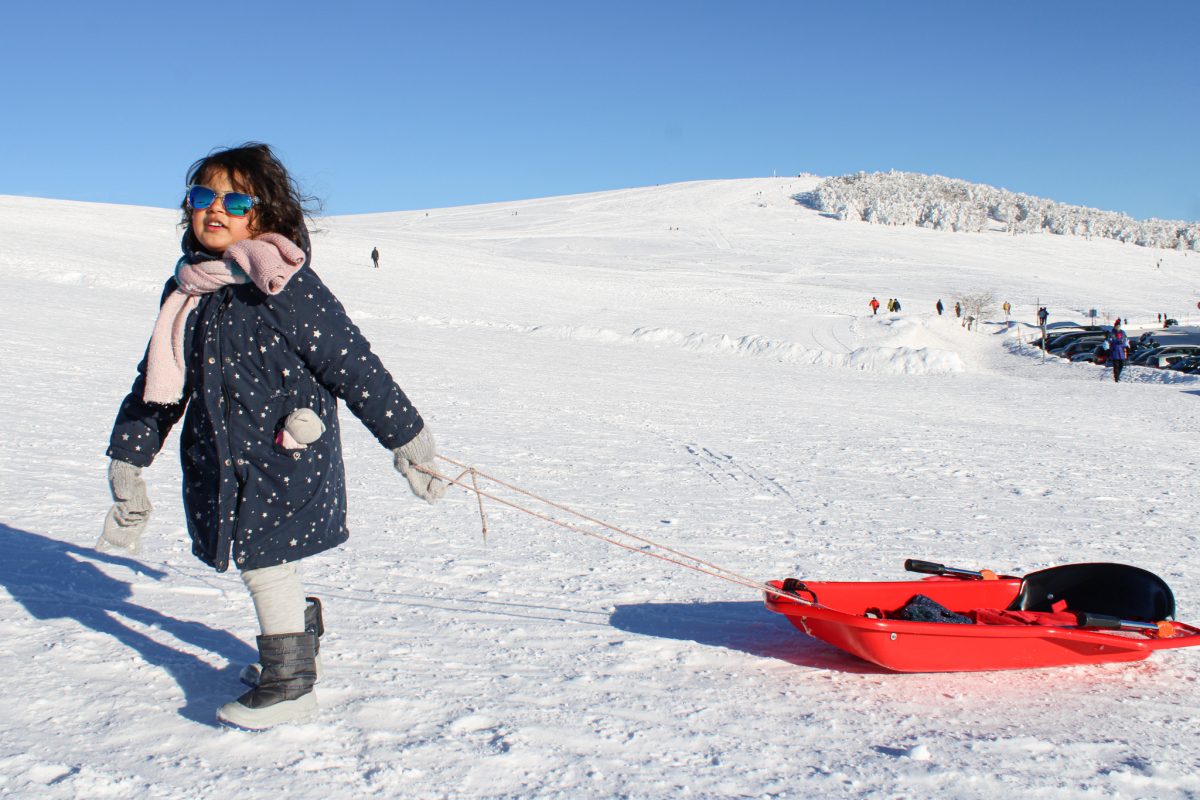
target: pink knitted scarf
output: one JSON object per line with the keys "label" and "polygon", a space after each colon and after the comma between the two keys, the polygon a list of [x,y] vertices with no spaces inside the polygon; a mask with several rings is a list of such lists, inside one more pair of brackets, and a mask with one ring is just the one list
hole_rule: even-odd
{"label": "pink knitted scarf", "polygon": [[176,271],[177,288],[162,304],[148,347],[144,400],[151,403],[174,404],[182,398],[186,372],[183,349],[189,315],[198,304],[201,296],[229,285],[252,282],[267,295],[277,295],[305,262],[305,253],[283,235],[268,233],[255,238],[236,242],[225,251],[222,260],[180,264]]}

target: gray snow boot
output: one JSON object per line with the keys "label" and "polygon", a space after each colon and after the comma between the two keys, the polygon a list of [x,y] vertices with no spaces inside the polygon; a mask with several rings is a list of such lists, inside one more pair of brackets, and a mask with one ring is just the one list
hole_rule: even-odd
{"label": "gray snow boot", "polygon": [[[315,650],[316,656],[316,676],[318,681],[322,680],[324,676],[321,661],[319,657],[320,647],[320,638],[324,632],[323,618],[321,602],[317,597],[305,597],[307,603],[305,614],[305,633],[314,633],[317,638]],[[239,680],[244,684],[252,688],[258,686],[262,669],[261,663],[255,662],[244,667],[239,674]]]}
{"label": "gray snow boot", "polygon": [[235,700],[220,707],[217,712],[217,719],[229,725],[250,730],[266,729],[282,723],[296,721],[313,715],[318,708],[314,687],[316,680],[315,654],[317,637],[315,633],[306,632],[262,636],[256,637],[262,669],[258,685]]}

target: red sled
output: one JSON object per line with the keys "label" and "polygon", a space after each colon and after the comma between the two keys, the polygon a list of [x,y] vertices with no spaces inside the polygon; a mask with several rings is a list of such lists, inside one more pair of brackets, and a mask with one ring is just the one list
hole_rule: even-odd
{"label": "red sled", "polygon": [[1169,586],[1155,574],[1129,565],[1106,563],[1069,564],[1042,570],[1020,577],[995,575],[989,571],[974,572],[911,559],[904,563],[907,570],[933,575],[920,580],[881,582],[823,582],[792,579],[769,582],[778,592],[765,593],[766,608],[784,615],[801,631],[881,667],[898,672],[940,672],[1020,669],[1141,660],[1157,650],[1200,645],[1200,628],[1173,621],[1175,602]]}

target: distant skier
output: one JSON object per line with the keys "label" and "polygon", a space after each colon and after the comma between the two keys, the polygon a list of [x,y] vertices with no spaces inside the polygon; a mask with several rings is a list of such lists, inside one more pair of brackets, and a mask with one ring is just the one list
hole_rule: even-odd
{"label": "distant skier", "polygon": [[939,298],[937,302],[935,307],[938,315],[941,316],[943,313],[944,307],[941,299]]}
{"label": "distant skier", "polygon": [[961,318],[962,312],[961,303],[956,301],[955,306],[955,312],[956,318]]}
{"label": "distant skier", "polygon": [[1040,307],[1037,315],[1038,317],[1038,322],[1040,327],[1045,328],[1048,320],[1048,309],[1044,306]]}
{"label": "distant skier", "polygon": [[374,266],[376,269],[379,268],[379,261],[380,255],[377,247],[373,247],[370,256]]}
{"label": "distant skier", "polygon": [[897,298],[892,301],[893,308],[891,309],[895,312],[901,311],[901,306],[900,302]]}
{"label": "distant skier", "polygon": [[1007,301],[1005,301],[1002,306],[1006,319],[1006,324],[1008,321],[1011,310],[1011,304]]}
{"label": "distant skier", "polygon": [[876,315],[880,304],[876,297],[872,297],[869,303],[869,306],[872,310],[873,315]]}

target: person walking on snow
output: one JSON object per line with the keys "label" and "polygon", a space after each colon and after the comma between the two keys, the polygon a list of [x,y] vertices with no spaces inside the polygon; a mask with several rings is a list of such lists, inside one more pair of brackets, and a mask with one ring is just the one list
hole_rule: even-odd
{"label": "person walking on snow", "polygon": [[165,285],[154,330],[130,391],[120,406],[110,437],[108,477],[113,500],[97,545],[102,550],[122,548],[137,552],[152,510],[141,471],[150,466],[173,426],[183,417],[180,444],[184,511],[194,555],[219,572],[236,565],[251,596],[262,634],[257,637],[259,662],[242,671],[249,690],[217,709],[218,720],[237,727],[260,730],[316,713],[319,639],[324,627],[319,599],[305,597],[296,564],[347,541],[346,487],[338,409],[340,399],[387,450],[415,496],[434,503],[447,486],[431,473],[437,449],[428,425],[392,377],[339,302],[314,271],[302,194],[266,144],[249,143],[202,157],[188,169],[183,211],[182,255]]}
{"label": "person walking on snow", "polygon": [[876,297],[872,297],[869,303],[869,306],[872,310],[873,315],[877,314],[878,309],[880,304]]}
{"label": "person walking on snow", "polygon": [[1011,309],[1011,304],[1007,301],[1005,301],[1002,306],[1002,308],[1005,314],[1007,324],[1009,317]]}
{"label": "person walking on snow", "polygon": [[944,307],[941,299],[939,298],[936,303],[935,307],[938,315],[941,316],[943,313]]}
{"label": "person walking on snow", "polygon": [[1121,321],[1118,317],[1108,338],[1109,346],[1109,358],[1112,364],[1114,382],[1119,382],[1127,355],[1128,345],[1128,336],[1121,328]]}
{"label": "person walking on snow", "polygon": [[955,306],[955,310],[956,318],[960,318],[962,310],[960,302],[956,301]]}
{"label": "person walking on snow", "polygon": [[370,256],[375,269],[379,268],[379,261],[380,255],[377,247],[373,247]]}

